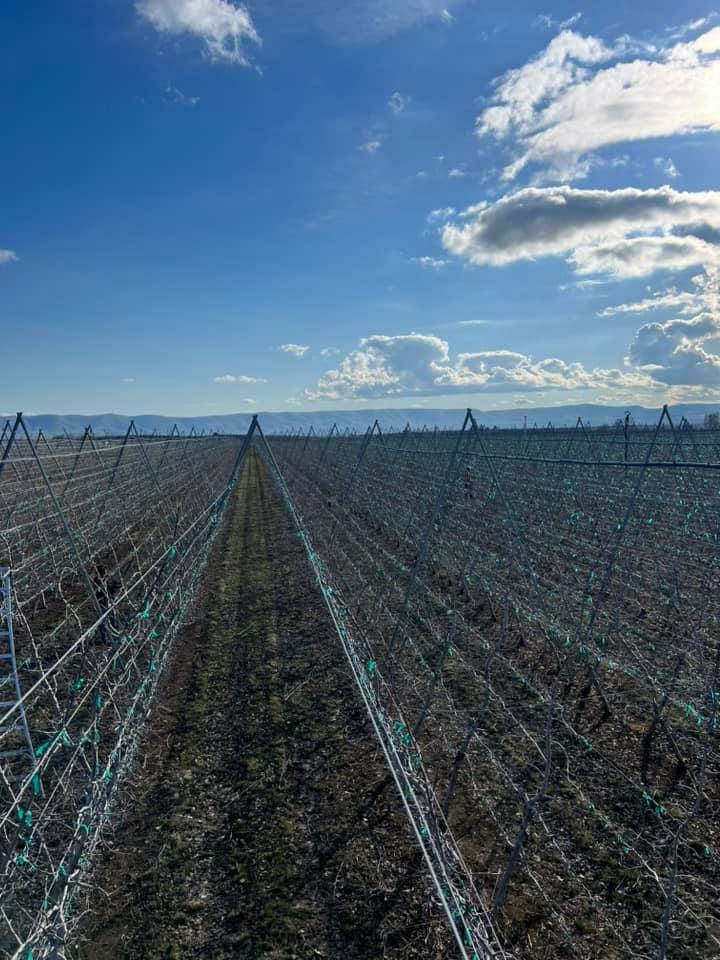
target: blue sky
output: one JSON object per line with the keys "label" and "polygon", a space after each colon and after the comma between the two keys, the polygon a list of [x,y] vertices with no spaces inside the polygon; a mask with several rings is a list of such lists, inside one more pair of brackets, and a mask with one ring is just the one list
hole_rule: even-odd
{"label": "blue sky", "polygon": [[484,409],[588,401],[720,400],[720,184],[720,18],[708,4],[651,2],[556,6],[464,0],[276,0],[243,6],[222,0],[86,0],[27,4],[11,0],[3,6],[0,261],[0,411],[204,414],[241,411],[425,405]]}

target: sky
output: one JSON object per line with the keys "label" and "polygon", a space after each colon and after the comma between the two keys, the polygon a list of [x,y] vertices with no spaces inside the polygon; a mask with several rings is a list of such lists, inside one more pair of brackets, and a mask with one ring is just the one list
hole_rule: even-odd
{"label": "sky", "polygon": [[245,4],[214,0],[4,0],[0,37],[0,412],[207,415],[244,411],[473,406],[481,410],[582,402],[659,404],[720,399],[720,12],[707,3],[655,1],[553,4],[488,0],[266,0]]}

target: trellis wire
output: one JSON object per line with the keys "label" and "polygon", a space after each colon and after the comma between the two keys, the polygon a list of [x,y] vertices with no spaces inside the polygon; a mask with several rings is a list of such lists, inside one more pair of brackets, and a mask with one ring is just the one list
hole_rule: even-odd
{"label": "trellis wire", "polygon": [[459,431],[412,431],[382,435],[375,425],[359,438],[332,429],[326,437],[271,437],[272,450],[323,568],[324,581],[341,596],[365,649],[380,704],[388,716],[399,707],[421,761],[427,789],[438,797],[458,850],[502,935],[519,936],[513,920],[519,902],[530,902],[542,921],[543,937],[562,956],[588,956],[579,928],[591,930],[599,954],[629,957],[716,956],[720,950],[717,898],[718,707],[720,700],[718,621],[718,432],[674,423],[667,407],[652,428],[626,422],[591,430],[579,420],[574,429],[483,430],[469,411]]}
{"label": "trellis wire", "polygon": [[1,766],[0,838],[5,850],[0,946],[16,959],[61,956],[74,928],[73,895],[113,803],[113,786],[130,764],[162,667],[189,606],[224,504],[251,441],[257,442],[296,524],[358,687],[463,957],[507,957],[517,903],[531,903],[557,956],[587,957],[582,934],[589,927],[600,954],[637,958],[717,955],[718,727],[720,648],[718,641],[718,436],[675,423],[666,408],[653,429],[622,422],[609,428],[485,430],[468,411],[460,430],[382,432],[377,422],[362,435],[336,429],[265,439],[255,418],[246,438],[142,437],[131,426],[122,439],[30,437],[20,416],[0,434],[1,553],[13,575],[23,697],[37,756]]}
{"label": "trellis wire", "polygon": [[[20,683],[0,716],[0,954],[18,960],[64,957],[79,918],[74,903],[85,869],[93,857],[116,798],[115,786],[131,767],[143,724],[176,635],[195,603],[198,583],[228,499],[249,446],[249,437],[181,437],[176,428],[169,437],[142,437],[131,423],[124,437],[98,441],[88,427],[80,439],[31,437],[21,413],[0,435],[0,503],[4,518],[0,532],[0,557],[13,581],[13,624],[17,647],[17,666],[0,675],[2,689]],[[15,717],[26,716],[32,749],[12,750],[19,737]]]}

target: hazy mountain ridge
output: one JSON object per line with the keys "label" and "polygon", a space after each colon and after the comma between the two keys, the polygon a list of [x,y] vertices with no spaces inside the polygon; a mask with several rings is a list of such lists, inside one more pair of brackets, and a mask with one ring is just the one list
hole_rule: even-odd
{"label": "hazy mountain ridge", "polygon": [[[362,431],[377,418],[383,430],[402,429],[409,422],[412,427],[458,428],[462,424],[465,411],[461,409],[402,408],[398,409],[369,409],[349,411],[283,412],[259,412],[258,417],[263,430],[269,434],[301,430],[305,433],[312,426],[316,432],[327,432],[335,422],[339,428]],[[25,417],[29,428],[35,431],[41,428],[46,435],[81,434],[89,423],[97,436],[123,434],[132,418],[140,432],[170,433],[175,423],[183,434],[194,428],[196,432],[245,433],[253,416],[248,413],[233,414],[176,418],[156,415],[139,415],[133,418],[116,414],[87,415],[68,415],[46,414]],[[608,406],[596,404],[578,404],[565,406],[487,411],[473,410],[478,423],[491,427],[521,427],[525,424],[544,426],[549,422],[556,426],[574,425],[580,416],[586,424],[596,426],[613,422],[628,409],[637,423],[654,423],[659,417],[661,409],[638,406]],[[680,403],[669,408],[673,419],[678,422],[684,415],[692,423],[701,423],[706,413],[717,411],[720,405],[705,403]]]}

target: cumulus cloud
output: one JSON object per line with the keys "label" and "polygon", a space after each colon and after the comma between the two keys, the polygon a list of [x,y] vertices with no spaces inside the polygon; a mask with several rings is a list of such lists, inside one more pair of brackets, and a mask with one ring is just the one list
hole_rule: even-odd
{"label": "cumulus cloud", "polygon": [[261,378],[244,375],[233,375],[228,373],[223,375],[214,377],[214,382],[219,383],[237,383],[241,384],[260,383],[265,383],[269,382],[265,378]]}
{"label": "cumulus cloud", "polygon": [[11,250],[7,249],[0,249],[0,265],[12,262],[17,262],[19,258],[15,252]]}
{"label": "cumulus cloud", "polygon": [[453,167],[448,172],[448,176],[451,178],[461,178],[467,176],[467,172],[462,169],[457,167]]}
{"label": "cumulus cloud", "polygon": [[332,347],[328,347],[320,349],[320,357],[327,358],[338,355],[341,351],[339,349]]}
{"label": "cumulus cloud", "polygon": [[298,358],[303,358],[309,349],[309,346],[290,343],[286,343],[279,346],[279,350],[286,353],[296,356]]}
{"label": "cumulus cloud", "polygon": [[243,45],[248,42],[257,44],[261,42],[253,24],[250,14],[246,8],[229,0],[137,0],[136,7],[139,14],[159,32],[172,35],[188,34],[203,41],[205,51],[212,60],[232,63],[243,66],[250,65]]}
{"label": "cumulus cloud", "polygon": [[445,394],[478,390],[505,391],[553,389],[568,390],[598,388],[652,387],[652,378],[645,373],[585,368],[581,363],[567,363],[554,357],[537,361],[523,354],[506,350],[482,351],[460,354],[452,358],[448,342],[434,335],[413,334],[398,336],[375,335],[361,340],[358,348],[350,352],[335,369],[327,371],[319,380],[315,388],[305,392],[308,399],[342,400],[410,396],[418,394]]}
{"label": "cumulus cloud", "polygon": [[538,167],[547,179],[563,180],[587,175],[592,163],[592,152],[613,144],[720,129],[720,114],[717,91],[720,86],[720,28],[716,27],[693,39],[656,50],[646,47],[643,57],[627,58],[636,52],[625,40],[609,47],[603,40],[563,29],[536,58],[496,78],[490,103],[475,120],[478,137],[488,136],[507,146],[514,157],[503,171],[504,180],[513,180],[528,164]]}
{"label": "cumulus cloud", "polygon": [[388,106],[395,115],[398,116],[404,111],[411,101],[411,97],[403,95],[396,91],[391,96],[387,102]]}
{"label": "cumulus cloud", "polygon": [[666,186],[655,189],[588,190],[563,186],[527,188],[505,196],[493,203],[479,203],[459,213],[462,224],[446,223],[440,233],[446,250],[473,263],[498,266],[520,260],[566,255],[579,273],[609,273],[619,276],[638,276],[663,266],[674,269],[715,260],[719,247],[695,236],[673,237],[671,231],[705,228],[717,229],[720,224],[720,191],[680,192]]}
{"label": "cumulus cloud", "polygon": [[[657,189],[585,190],[564,186],[522,189],[493,203],[479,203],[457,214],[456,222],[446,222],[441,230],[442,243],[448,252],[477,264],[500,266],[511,262],[562,255],[578,275],[600,275],[617,280],[644,277],[658,270],[677,271],[699,266],[705,271],[693,278],[694,290],[682,291],[672,286],[656,295],[599,311],[601,317],[663,309],[677,311],[675,320],[642,325],[630,346],[627,359],[630,378],[651,378],[635,386],[665,385],[698,388],[719,385],[720,357],[711,352],[709,341],[720,338],[720,310],[718,306],[718,276],[720,272],[720,192],[681,192],[666,186]],[[500,389],[502,384],[518,384],[527,389],[568,389],[607,385],[630,386],[617,371],[589,370],[577,364],[551,360],[536,361],[521,355],[462,354],[434,375],[435,386]]]}
{"label": "cumulus cloud", "polygon": [[720,356],[710,350],[711,342],[720,340],[720,269],[710,266],[704,273],[693,278],[696,302],[702,309],[692,317],[674,319],[661,323],[648,323],[641,326],[630,346],[626,362],[649,374],[656,380],[670,386],[689,386],[695,389],[720,386]]}
{"label": "cumulus cloud", "polygon": [[376,152],[381,148],[382,144],[382,140],[378,139],[373,140],[369,140],[359,145],[358,149],[369,154],[372,154]]}
{"label": "cumulus cloud", "polygon": [[720,326],[717,315],[710,313],[703,313],[689,320],[681,319],[660,323],[651,323],[641,326],[630,346],[628,360],[644,371],[648,371],[656,380],[672,385],[690,384],[704,386],[720,386],[720,356],[709,352],[703,346],[707,340],[716,339],[720,336]]}

